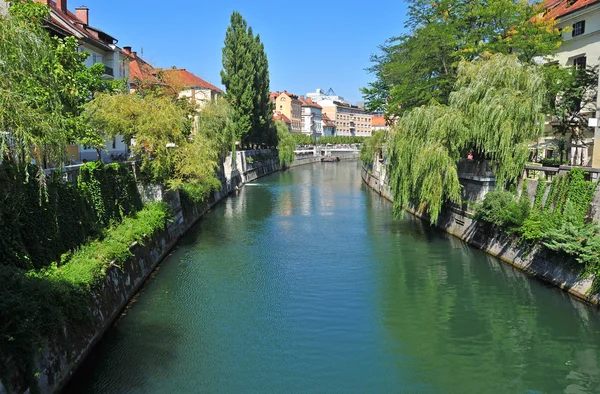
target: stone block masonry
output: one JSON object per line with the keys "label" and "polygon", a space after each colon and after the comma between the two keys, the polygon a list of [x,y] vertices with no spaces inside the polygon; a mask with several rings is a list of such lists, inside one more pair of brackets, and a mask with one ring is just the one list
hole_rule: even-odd
{"label": "stone block masonry", "polygon": [[[446,206],[440,214],[437,227],[486,252],[541,280],[560,288],[581,299],[593,304],[600,304],[600,294],[588,294],[594,281],[590,278],[581,278],[579,267],[567,264],[559,258],[540,247],[529,249],[524,245],[519,245],[516,239],[501,232],[491,232],[475,219],[472,214],[456,207]],[[393,196],[385,175],[383,176],[377,171],[369,171],[364,165],[361,172],[362,178],[367,185],[389,201],[393,202]],[[409,213],[429,222],[428,217],[409,208]]]}

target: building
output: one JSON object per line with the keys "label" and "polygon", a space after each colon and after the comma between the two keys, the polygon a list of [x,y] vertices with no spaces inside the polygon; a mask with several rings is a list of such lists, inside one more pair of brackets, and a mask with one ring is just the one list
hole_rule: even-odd
{"label": "building", "polygon": [[322,136],[323,132],[322,117],[322,107],[318,104],[309,98],[304,98],[302,95],[300,98],[301,103],[302,115],[302,128],[301,132],[304,134],[310,135],[314,140]]}
{"label": "building", "polygon": [[221,89],[184,69],[175,69],[167,69],[159,71],[160,78],[164,83],[172,88],[179,93],[179,97],[188,97],[192,103],[196,104],[200,109],[208,102],[213,102],[222,96],[224,92]]}
{"label": "building", "polygon": [[274,104],[274,111],[278,112],[286,116],[291,121],[292,127],[292,132],[297,133],[302,133],[302,104],[298,96],[285,91],[283,92],[270,92],[270,99]]}
{"label": "building", "polygon": [[[52,35],[63,38],[71,36],[79,40],[79,52],[87,52],[89,56],[84,63],[88,67],[101,62],[104,66],[103,79],[129,79],[129,56],[116,45],[117,40],[107,33],[91,25],[89,8],[83,6],[75,8],[75,13],[68,10],[67,0],[34,0],[37,2],[46,4],[50,10],[50,16],[44,26]],[[126,157],[128,149],[121,137],[106,141],[105,151],[100,152],[103,160],[109,161]],[[75,163],[85,160],[96,160],[98,156],[97,149],[88,147],[72,145],[67,148],[67,156],[70,162]]]}
{"label": "building", "polygon": [[286,126],[291,133],[292,130],[292,124],[290,119],[283,114],[279,112],[275,111],[273,115],[273,120],[276,121],[282,121]]}
{"label": "building", "polygon": [[383,130],[389,130],[390,128],[386,121],[385,117],[380,115],[373,115],[372,120],[372,131]]}
{"label": "building", "polygon": [[329,119],[336,123],[336,136],[350,136],[369,137],[372,133],[372,115],[367,113],[363,110],[355,106],[345,103],[327,99],[319,102],[322,109]]}
{"label": "building", "polygon": [[336,134],[336,124],[324,113],[322,113],[322,120],[323,136],[335,136]]}
{"label": "building", "polygon": [[157,74],[157,70],[143,59],[129,46],[126,46],[122,48],[124,52],[129,57],[129,79],[130,91],[134,92],[138,90],[163,85],[156,75]]}
{"label": "building", "polygon": [[[591,66],[598,66],[600,62],[600,0],[546,0],[544,18],[556,18],[557,26],[563,33],[563,43],[558,51],[546,61],[565,67],[585,68]],[[600,131],[597,127],[595,132],[591,129],[585,131],[583,141],[569,141],[566,145],[568,159],[572,165],[590,165],[596,168],[600,167],[600,148],[594,150],[594,145],[600,147]],[[540,156],[547,158],[560,156],[557,141],[551,136],[553,123],[551,118],[546,125],[546,137],[541,139],[536,146],[540,152]],[[600,114],[595,114],[600,106],[600,95],[596,105],[591,104],[580,111],[581,116],[588,118],[594,117],[598,118]]]}
{"label": "building", "polygon": [[307,93],[307,97],[316,102],[319,102],[325,100],[331,100],[341,102],[346,104],[350,104],[341,96],[336,95],[333,89],[329,89],[326,93],[321,89],[316,89],[316,91],[314,92]]}

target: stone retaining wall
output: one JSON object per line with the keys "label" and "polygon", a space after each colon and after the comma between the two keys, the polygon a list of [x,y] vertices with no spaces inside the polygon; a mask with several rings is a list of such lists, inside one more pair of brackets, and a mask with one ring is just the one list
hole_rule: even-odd
{"label": "stone retaining wall", "polygon": [[[490,232],[490,228],[473,219],[471,214],[463,210],[447,206],[440,214],[437,227],[490,254],[544,281],[552,284],[564,290],[581,299],[597,305],[600,301],[600,294],[588,294],[593,282],[591,278],[581,278],[579,268],[571,262],[565,261],[539,247],[529,249],[525,246],[520,246],[516,239],[500,232]],[[369,171],[364,165],[361,174],[362,178],[366,184],[386,199],[393,202],[393,196],[390,188],[386,181],[384,176],[380,178],[379,172]],[[410,213],[424,220],[429,221],[428,217],[417,212],[413,209],[408,209]]]}

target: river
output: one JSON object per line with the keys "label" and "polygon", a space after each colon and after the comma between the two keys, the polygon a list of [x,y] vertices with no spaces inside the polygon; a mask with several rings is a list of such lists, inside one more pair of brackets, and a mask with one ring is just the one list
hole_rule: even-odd
{"label": "river", "polygon": [[204,217],[166,259],[118,322],[111,328],[66,391],[89,393],[191,393],[200,392],[247,393],[600,393],[600,319],[597,310],[522,273],[411,216],[393,219],[391,204],[362,184],[358,162],[312,164],[267,176],[247,185],[236,195],[225,200]]}

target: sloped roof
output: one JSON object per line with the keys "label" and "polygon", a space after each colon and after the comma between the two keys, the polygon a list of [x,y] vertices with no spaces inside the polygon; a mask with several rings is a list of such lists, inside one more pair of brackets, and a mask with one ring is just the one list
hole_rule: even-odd
{"label": "sloped roof", "polygon": [[328,117],[326,113],[323,113],[322,116],[322,121],[325,127],[336,127],[336,124]]}
{"label": "sloped roof", "polygon": [[179,88],[197,88],[208,89],[215,91],[219,93],[224,93],[221,89],[217,87],[197,76],[193,74],[185,69],[166,69],[162,71],[162,75],[164,82],[174,87]]}
{"label": "sloped roof", "polygon": [[302,106],[311,107],[322,109],[322,107],[317,103],[311,100],[313,99],[310,98],[301,98],[300,100],[302,104]]}
{"label": "sloped roof", "polygon": [[156,70],[153,66],[148,63],[134,52],[123,51],[128,55],[130,60],[129,65],[130,74],[130,79],[132,83],[138,80],[146,83],[155,84],[159,84],[160,82],[156,76]]}
{"label": "sloped roof", "polygon": [[115,40],[112,36],[98,29],[86,24],[70,11],[64,11],[58,6],[54,0],[35,0],[38,2],[47,4],[50,9],[50,17],[48,28],[52,29],[65,36],[72,36],[98,46],[108,51],[113,50],[110,45],[114,44]]}
{"label": "sloped roof", "polygon": [[278,121],[276,120],[280,120],[282,121],[286,124],[290,124],[291,126],[291,122],[290,119],[283,114],[278,112],[277,112],[273,114],[273,120]]}
{"label": "sloped roof", "polygon": [[569,0],[545,0],[544,6],[547,11],[545,18],[559,18],[561,17],[595,4],[600,3],[600,0],[576,0],[573,4],[569,5]]}
{"label": "sloped roof", "polygon": [[379,127],[388,125],[387,124],[385,118],[382,116],[374,115],[372,118],[372,126],[379,126]]}

